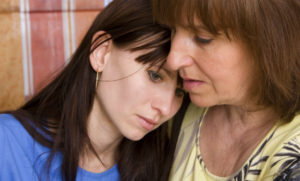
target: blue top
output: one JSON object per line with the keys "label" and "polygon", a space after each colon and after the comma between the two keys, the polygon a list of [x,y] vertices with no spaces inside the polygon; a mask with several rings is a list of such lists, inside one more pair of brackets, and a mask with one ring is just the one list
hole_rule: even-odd
{"label": "blue top", "polygon": [[[26,181],[30,181],[47,180],[47,169],[44,167],[48,156],[50,152],[49,148],[43,146],[34,140],[18,120],[15,119],[12,115],[8,114],[0,114],[0,181],[20,181],[18,180]],[[90,181],[120,181],[117,165],[114,165],[113,167],[104,172],[100,173],[95,173],[89,172],[79,167],[78,167],[76,180],[79,181],[87,180]],[[49,180],[54,181],[58,181],[62,180],[61,175],[60,167],[61,163],[61,154],[57,153],[54,158],[51,165],[49,175]]]}

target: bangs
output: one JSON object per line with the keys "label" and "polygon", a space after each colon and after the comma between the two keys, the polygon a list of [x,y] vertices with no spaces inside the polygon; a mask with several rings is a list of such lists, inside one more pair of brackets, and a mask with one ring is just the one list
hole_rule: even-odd
{"label": "bangs", "polygon": [[92,43],[92,47],[90,53],[94,51],[98,46],[107,41],[112,40],[115,46],[124,50],[132,52],[139,51],[144,51],[147,52],[135,58],[136,61],[143,64],[149,64],[150,67],[154,65],[158,65],[162,66],[166,61],[166,59],[170,50],[171,42],[171,33],[170,29],[164,26],[161,26],[152,22],[151,25],[142,26],[127,32],[123,32],[116,35],[112,38],[104,39],[106,40],[99,41],[103,36],[109,33],[104,33],[98,36]]}
{"label": "bangs", "polygon": [[169,53],[171,44],[170,39],[171,36],[170,31],[165,31],[163,32],[157,33],[153,35],[149,35],[141,38],[135,43],[130,46],[129,50],[132,51],[149,50],[148,52],[144,54],[137,57],[136,61],[143,64],[150,64],[150,66],[157,65],[158,65],[162,66],[166,61],[168,54]]}
{"label": "bangs", "polygon": [[136,61],[143,64],[149,64],[150,67],[154,65],[163,65],[165,62],[167,57],[170,50],[171,42],[171,33],[170,29],[164,26],[161,26],[152,22],[152,25],[142,26],[133,30],[134,31],[127,32],[113,39],[114,44],[118,47],[125,50],[132,52],[138,51],[142,51],[147,52],[135,58]]}
{"label": "bangs", "polygon": [[[192,30],[194,32],[198,32],[200,27],[204,29],[214,35],[217,35],[221,33],[225,33],[229,38],[229,35],[233,35],[239,37],[240,35],[245,33],[242,26],[246,26],[249,24],[248,20],[251,19],[249,16],[255,14],[255,8],[254,3],[248,0],[162,0],[153,0],[153,9],[155,19],[160,23],[168,26],[172,28],[176,26],[181,26],[188,29]],[[242,17],[248,17],[250,19],[240,18]],[[247,26],[250,28],[252,26]]]}

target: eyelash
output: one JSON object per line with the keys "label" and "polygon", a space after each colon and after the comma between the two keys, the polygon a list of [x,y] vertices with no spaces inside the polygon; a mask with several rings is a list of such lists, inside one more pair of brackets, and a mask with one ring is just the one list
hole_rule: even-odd
{"label": "eyelash", "polygon": [[163,76],[162,78],[161,74],[158,73],[158,72],[150,70],[147,71],[147,72],[151,81],[156,82],[163,80]]}
{"label": "eyelash", "polygon": [[208,44],[214,39],[208,39],[202,38],[198,36],[194,36],[194,41],[199,44]]}

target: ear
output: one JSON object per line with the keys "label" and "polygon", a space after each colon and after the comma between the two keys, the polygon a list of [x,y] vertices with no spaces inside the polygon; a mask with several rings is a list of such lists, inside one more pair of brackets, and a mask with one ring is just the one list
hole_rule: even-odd
{"label": "ear", "polygon": [[[106,63],[108,59],[106,56],[110,51],[111,50],[112,42],[110,39],[110,35],[108,34],[104,31],[99,31],[93,36],[92,43],[93,43],[91,47],[92,51],[89,57],[92,68],[97,72],[102,72]],[[94,46],[102,42],[103,42],[103,43],[96,47]],[[97,37],[102,36],[99,38]],[[107,40],[108,38],[109,40]],[[104,42],[102,41],[106,41]],[[94,48],[95,47],[95,50]]]}

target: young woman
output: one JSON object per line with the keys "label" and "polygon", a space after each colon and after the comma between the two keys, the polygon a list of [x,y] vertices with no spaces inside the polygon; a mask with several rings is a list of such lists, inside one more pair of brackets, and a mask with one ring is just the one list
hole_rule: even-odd
{"label": "young woman", "polygon": [[183,87],[188,91],[191,100],[197,107],[190,105],[182,125],[170,179],[175,181],[206,180],[255,180],[259,181],[278,180],[300,180],[300,36],[300,0],[294,0],[162,0],[153,0],[154,14],[159,21],[173,28],[171,48],[167,63],[172,70],[179,70],[180,75],[183,79]]}
{"label": "young woman", "polygon": [[0,180],[112,180],[160,180],[163,173],[168,173],[164,166],[168,153],[167,125],[160,126],[176,113],[182,103],[183,93],[177,78],[177,72],[171,71],[164,63],[169,50],[170,42],[170,34],[169,30],[153,22],[151,5],[149,0],[115,0],[98,15],[70,62],[60,74],[46,87],[18,110],[5,114],[0,115]]}

